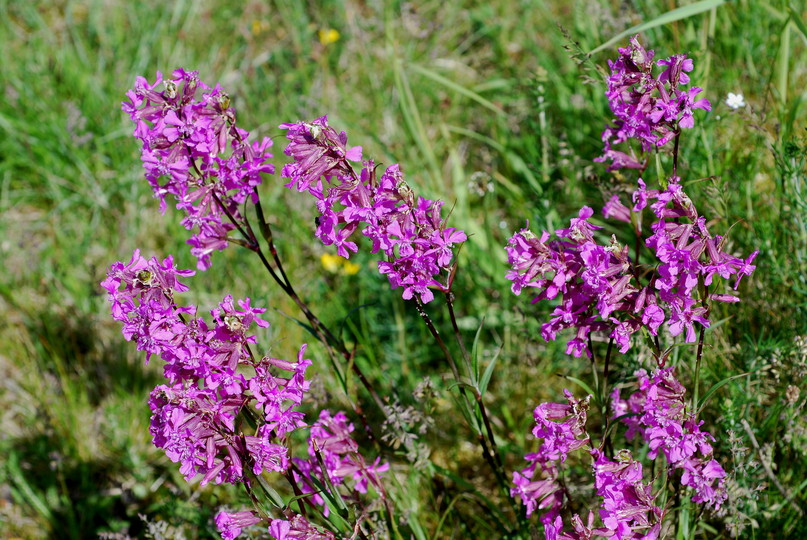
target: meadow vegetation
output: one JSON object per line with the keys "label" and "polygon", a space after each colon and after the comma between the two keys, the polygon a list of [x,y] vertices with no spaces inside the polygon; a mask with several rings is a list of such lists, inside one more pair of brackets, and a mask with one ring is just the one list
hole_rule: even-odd
{"label": "meadow vegetation", "polygon": [[[781,1],[699,2],[714,7],[675,21],[660,19],[675,3],[663,1],[304,2],[0,0],[0,42],[4,55],[0,75],[0,382],[0,536],[11,538],[218,538],[213,518],[218,508],[240,509],[250,502],[238,487],[187,484],[177,468],[151,441],[147,400],[163,369],[123,340],[100,285],[113,261],[128,261],[134,248],[161,259],[171,253],[180,269],[196,267],[177,215],[162,215],[143,176],[139,148],[120,102],[139,74],[151,80],[182,66],[227,89],[243,128],[274,139],[275,165],[282,168],[285,133],[277,125],[325,116],[379,164],[400,163],[410,186],[425,197],[446,201],[444,217],[469,235],[458,256],[454,291],[459,333],[483,371],[493,365],[483,398],[508,476],[524,467],[524,453],[535,450],[532,410],[540,403],[560,401],[564,387],[582,393],[575,380],[592,381],[591,362],[565,354],[565,340],[546,343],[540,332],[553,307],[511,294],[505,244],[528,220],[533,231],[564,228],[584,204],[599,210],[614,193],[629,199],[636,178],[591,161],[602,153],[601,132],[612,116],[604,93],[607,62],[629,38],[599,47],[631,27],[647,23],[641,38],[661,58],[685,51],[696,64],[690,75],[713,105],[681,138],[681,167],[686,167],[688,194],[728,241],[727,251],[745,256],[759,249],[754,275],[744,278],[738,304],[715,307],[697,377],[689,347],[675,347],[672,360],[687,385],[697,378],[702,395],[713,389],[699,418],[715,437],[715,458],[727,472],[728,499],[720,513],[690,514],[670,538],[807,538],[807,168],[807,28],[803,3]],[[330,328],[336,330],[388,409],[366,406],[367,421],[374,426],[393,416],[379,454],[393,466],[387,477],[402,532],[420,538],[498,538],[512,526],[514,538],[544,533],[535,515],[528,522],[499,487],[462,412],[458,386],[416,309],[376,271],[374,255],[361,250],[346,264],[313,236],[316,214],[310,202],[284,186],[279,174],[265,177],[259,191],[289,278]],[[271,327],[257,334],[267,355],[295,359],[300,343],[309,342],[310,412],[326,407],[351,411],[346,402],[371,402],[358,380],[347,381],[347,396],[338,387],[322,346],[308,332],[296,304],[271,282],[256,257],[235,245],[213,256],[213,268],[184,281],[192,286],[183,301],[212,309],[226,293],[266,308]],[[625,380],[649,358],[636,346],[612,366],[614,381]],[[444,308],[428,307],[434,325],[450,334],[451,322]],[[725,103],[729,92],[743,94],[745,107],[733,109]],[[569,467],[585,475],[590,464],[578,458]],[[670,165],[670,155],[658,154],[659,171]]]}

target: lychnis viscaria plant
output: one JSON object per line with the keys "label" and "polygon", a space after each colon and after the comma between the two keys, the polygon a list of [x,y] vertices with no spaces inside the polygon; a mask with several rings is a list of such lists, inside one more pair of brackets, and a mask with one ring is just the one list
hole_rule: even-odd
{"label": "lychnis viscaria plant", "polygon": [[[574,330],[565,353],[595,359],[594,336],[608,341],[596,395],[577,400],[567,389],[567,404],[545,403],[535,408],[535,437],[544,440],[537,452],[525,455],[530,466],[514,474],[513,494],[525,503],[527,516],[541,509],[546,538],[661,538],[671,505],[663,503],[667,492],[653,489],[653,479],[627,449],[613,452],[609,431],[618,420],[627,426],[627,440],[640,436],[648,446],[647,459],[665,458],[667,480],[688,489],[693,502],[717,509],[727,499],[723,483],[727,473],[713,457],[712,434],[701,431],[698,419],[697,379],[712,302],[739,302],[738,296],[721,292],[719,280],[734,278],[734,291],[743,277],[751,274],[756,251],[744,260],[725,251],[725,237],[712,235],[685,190],[677,169],[680,130],[694,126],[693,108],[711,110],[708,100],[693,101],[701,88],[685,88],[694,63],[683,54],[653,63],[654,52],[643,49],[636,36],[611,65],[607,95],[616,121],[604,131],[605,153],[601,159],[611,160],[611,168],[647,168],[646,152],[673,142],[671,174],[658,189],[649,189],[641,177],[629,208],[615,195],[603,206],[604,217],[627,223],[635,236],[635,254],[614,236],[607,243],[598,243],[593,209],[584,206],[569,227],[537,235],[525,228],[511,237],[507,252],[512,269],[507,275],[515,295],[530,287],[538,291],[533,301],[554,300],[558,302],[549,321],[542,325],[542,338],[553,341],[562,330]],[[559,471],[569,453],[586,447],[591,457],[601,522],[596,524],[593,513],[571,516],[571,528],[565,527],[562,515],[568,495],[559,479]],[[625,354],[639,335],[649,345],[654,359],[651,374],[643,369],[636,372],[638,391],[623,400],[615,387],[609,401],[605,397],[614,346]],[[675,376],[676,366],[667,366],[672,348],[663,347],[664,336],[697,343],[694,366],[696,393],[691,401],[686,398],[686,389]],[[586,428],[587,411],[591,397],[595,397],[607,423],[597,445]],[[611,145],[638,140],[640,153],[616,151]],[[654,75],[655,64],[662,66],[661,74]]]}
{"label": "lychnis viscaria plant", "polygon": [[[483,398],[490,374],[480,378],[463,341],[454,308],[457,248],[469,239],[463,231],[447,225],[442,202],[415,195],[397,163],[382,169],[322,116],[312,121],[280,124],[289,141],[283,153],[291,159],[281,170],[287,187],[312,197],[317,213],[315,236],[345,259],[360,249],[360,233],[378,257],[377,268],[416,308],[450,367],[459,404],[500,492],[500,499],[516,518],[511,526],[498,519],[502,535],[527,535],[530,515],[538,512],[547,539],[662,538],[690,511],[690,503],[717,510],[725,500],[725,470],[714,456],[715,437],[701,429],[698,378],[713,302],[739,302],[739,297],[721,289],[728,280],[736,291],[742,277],[752,274],[755,252],[745,258],[732,255],[687,194],[678,164],[681,130],[694,127],[695,109],[711,110],[699,87],[688,87],[693,61],[681,54],[656,62],[635,37],[611,65],[607,95],[616,120],[603,131],[604,154],[596,160],[610,162],[609,170],[626,168],[640,171],[631,204],[614,196],[604,204],[603,217],[624,223],[634,245],[601,237],[592,207],[583,207],[567,228],[536,234],[526,228],[513,235],[506,249],[511,269],[506,275],[515,294],[535,288],[534,299],[558,302],[541,332],[547,342],[568,333],[566,354],[591,358],[595,392],[581,398],[566,390],[564,403],[542,403],[535,408],[533,435],[542,441],[537,451],[525,455],[528,465],[510,476]],[[126,339],[163,360],[165,383],[155,388],[149,401],[153,442],[175,463],[188,481],[242,484],[253,508],[219,513],[214,521],[223,538],[236,538],[246,527],[260,527],[275,539],[409,537],[388,480],[396,467],[364,410],[365,398],[383,418],[396,395],[384,398],[360,368],[351,349],[318,318],[287,277],[256,188],[274,171],[270,137],[254,141],[238,124],[228,94],[199,80],[197,73],[179,69],[167,80],[160,73],[153,84],[140,76],[123,105],[141,142],[144,173],[165,213],[170,201],[181,213],[198,270],[208,270],[214,253],[235,243],[255,252],[274,281],[299,307],[314,338],[322,345],[351,412],[309,411],[306,344],[293,362],[261,354],[253,326],[267,328],[263,310],[227,294],[206,320],[196,307],[177,301],[193,271],[176,269],[172,256],[144,258],[136,249],[129,263],[115,262],[103,284]],[[590,502],[574,501],[563,474],[568,458],[586,450],[594,474]],[[619,362],[614,351],[625,354],[633,347],[647,347],[653,364],[634,372],[633,392],[624,398],[619,385],[608,389]],[[443,298],[463,362],[459,364],[425,306]],[[671,171],[650,188],[645,180],[649,155],[672,146]],[[694,388],[690,395],[678,377],[681,354],[670,354],[680,344],[693,343]],[[348,390],[349,368],[365,390],[358,398]],[[641,455],[614,447],[622,441],[644,444]],[[603,426],[588,425],[592,403]],[[307,451],[294,453],[294,440],[305,438]]]}

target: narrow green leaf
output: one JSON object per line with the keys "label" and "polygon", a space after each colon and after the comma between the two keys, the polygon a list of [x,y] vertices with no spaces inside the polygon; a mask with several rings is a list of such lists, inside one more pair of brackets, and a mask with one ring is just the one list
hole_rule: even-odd
{"label": "narrow green leaf", "polygon": [[501,153],[505,153],[505,148],[502,144],[491,138],[469,129],[463,127],[450,125],[445,126],[448,131],[463,135],[486,144]]}
{"label": "narrow green leaf", "polygon": [[[482,433],[482,428],[480,420],[476,412],[476,407],[472,410],[469,405],[469,401],[466,399],[461,399],[455,396],[454,399],[469,426],[471,426],[478,435]],[[448,387],[449,391],[455,387],[474,388],[466,383],[456,382]]]}
{"label": "narrow green leaf", "polygon": [[[543,193],[543,188],[539,180],[533,173],[528,164],[516,153],[508,150],[505,146],[490,138],[468,129],[460,127],[447,125],[448,131],[460,134],[484,143],[488,145],[499,152],[513,170],[523,175],[532,189],[539,195]],[[493,177],[517,194],[521,195],[521,190],[507,180],[498,173],[494,173]]]}
{"label": "narrow green leaf", "polygon": [[433,538],[440,538],[439,534],[442,528],[445,521],[453,507],[463,494],[458,494],[451,499],[445,510],[441,516],[434,533]]}
{"label": "narrow green leaf", "polygon": [[514,170],[522,174],[533,189],[539,196],[543,193],[543,188],[539,180],[530,169],[528,165],[516,152],[506,151],[503,156],[508,160],[509,165],[513,167]]}
{"label": "narrow green leaf", "polygon": [[794,9],[792,3],[788,5],[788,10],[790,18],[802,35],[803,39],[807,40],[807,28],[800,15],[799,12]]}
{"label": "narrow green leaf", "polygon": [[473,100],[497,114],[501,116],[506,115],[505,111],[488,100],[484,98],[477,93],[433,71],[421,66],[414,64],[408,64],[407,67],[448,88]]}
{"label": "narrow green leaf", "polygon": [[479,376],[479,361],[478,357],[479,353],[479,341],[484,323],[484,318],[483,318],[478,328],[472,345],[471,356],[472,368],[470,376],[471,380],[473,386],[478,386]]}
{"label": "narrow green leaf", "polygon": [[760,6],[764,8],[771,16],[778,20],[783,21],[787,18],[787,13],[779,10],[767,2],[760,2]]}
{"label": "narrow green leaf", "polygon": [[44,518],[49,521],[53,520],[53,515],[48,505],[32,488],[26,479],[19,464],[19,458],[17,452],[11,452],[7,457],[8,471],[12,485],[19,490],[20,494],[28,504],[29,504]]}
{"label": "narrow green leaf", "polygon": [[750,373],[747,372],[728,377],[720,381],[712,386],[704,395],[700,400],[697,409],[697,415],[699,415],[708,401],[712,396],[715,392],[724,386],[729,382],[736,379],[749,375]]}
{"label": "narrow green leaf", "polygon": [[563,377],[577,384],[578,385],[589,394],[596,398],[597,394],[588,384],[577,378],[570,376],[565,376]]}
{"label": "narrow green leaf", "polygon": [[449,470],[431,462],[429,467],[433,470],[430,472],[429,477],[435,477],[437,473],[446,477],[454,482],[460,487],[475,496],[479,503],[483,505],[488,512],[488,516],[494,518],[498,523],[500,530],[508,530],[504,522],[510,522],[500,510],[500,505],[494,502],[483,494],[470,482]]}
{"label": "narrow green leaf", "polygon": [[587,54],[591,55],[607,48],[618,42],[627,36],[642,32],[646,30],[667,24],[693,16],[713,9],[725,3],[728,0],[702,0],[702,1],[677,8],[667,12],[651,20],[632,27],[618,34],[606,42],[592,50]]}
{"label": "narrow green leaf", "polygon": [[336,512],[336,514],[350,526],[350,522],[355,521],[355,516],[352,507],[348,508],[341,494],[331,481],[323,458],[315,439],[312,439],[315,454],[321,471],[323,471],[322,477],[326,485],[324,487],[313,475],[310,478],[317,488],[321,490],[320,494]]}
{"label": "narrow green leaf", "polygon": [[492,376],[493,371],[502,349],[501,350],[501,346],[493,358],[492,358],[485,371],[479,384],[479,390],[480,394],[484,396],[486,392],[489,383]]}
{"label": "narrow green leaf", "polygon": [[286,507],[286,503],[276,490],[270,486],[270,485],[262,475],[254,475],[254,476],[260,485],[262,490],[267,494],[269,498],[271,503],[277,508],[281,509]]}
{"label": "narrow green leaf", "polygon": [[[329,519],[334,526],[339,529],[348,529],[353,525],[348,522],[347,517],[349,513],[348,509],[338,491],[331,492],[317,477],[311,475],[310,479],[317,490],[317,494],[321,496],[329,507],[331,511],[329,517]],[[323,476],[329,484],[331,483],[326,474]],[[338,518],[339,523],[334,523],[334,518]]]}
{"label": "narrow green leaf", "polygon": [[779,52],[776,63],[776,72],[777,88],[780,100],[783,104],[787,102],[788,81],[789,77],[790,48],[790,22],[793,18],[789,18],[784,24],[780,35]]}
{"label": "narrow green leaf", "polygon": [[395,59],[393,63],[393,73],[397,91],[400,97],[400,104],[404,121],[429,166],[431,177],[431,188],[435,190],[441,177],[440,168],[433,147],[433,142],[429,139],[418,109],[406,72],[403,68],[401,60]]}

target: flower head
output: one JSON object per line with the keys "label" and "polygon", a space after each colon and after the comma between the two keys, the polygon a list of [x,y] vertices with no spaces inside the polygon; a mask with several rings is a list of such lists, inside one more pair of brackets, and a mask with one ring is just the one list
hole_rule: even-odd
{"label": "flower head", "polygon": [[211,252],[228,247],[228,233],[244,222],[239,207],[247,201],[257,202],[257,186],[262,182],[261,175],[274,173],[274,166],[267,161],[273,156],[268,150],[272,144],[270,137],[248,143],[249,133],[236,125],[236,116],[228,95],[217,85],[212,88],[200,81],[197,72],[178,69],[173,74],[173,78],[164,80],[158,71],[156,83],[150,85],[144,77],[138,77],[133,90],[129,91],[122,107],[135,125],[134,136],[142,142],[142,159],[146,177],[160,203],[161,211],[166,212],[168,195],[176,201],[176,207],[187,214],[181,223],[187,229],[193,232],[188,242],[201,270],[209,269]]}
{"label": "flower head", "polygon": [[744,100],[744,96],[740,93],[736,94],[729,92],[725,101],[726,105],[733,109],[737,110],[736,109],[744,107],[746,104]]}
{"label": "flower head", "polygon": [[620,56],[614,61],[609,61],[610,73],[606,95],[616,120],[603,131],[604,154],[594,161],[610,161],[609,170],[624,168],[643,168],[642,161],[635,156],[613,149],[614,145],[633,139],[639,140],[643,152],[665,145],[682,129],[692,128],[694,124],[693,109],[712,110],[708,100],[695,98],[703,90],[698,87],[684,88],[691,81],[687,73],[693,70],[693,61],[682,54],[654,62],[665,69],[657,76],[653,76],[654,52],[646,49],[639,43],[638,36],[633,36],[628,47],[619,49]]}
{"label": "flower head", "polygon": [[[448,227],[441,215],[443,202],[415,196],[405,180],[398,164],[390,165],[379,178],[375,162],[365,160],[358,174],[351,163],[361,161],[362,148],[347,146],[347,133],[334,130],[327,122],[327,116],[309,122],[282,124],[281,128],[286,129],[289,142],[284,152],[294,160],[283,167],[282,176],[291,180],[285,186],[314,196],[318,212],[316,236],[326,245],[335,245],[339,256],[347,258],[358,250],[358,245],[350,239],[357,230],[372,241],[372,253],[382,252],[385,258],[376,264],[380,273],[386,275],[393,288],[403,287],[403,299],[416,298],[425,304],[434,298],[433,290],[447,291],[447,286],[434,278],[451,267],[455,248],[468,238],[463,231]],[[345,265],[345,272],[358,268]]]}

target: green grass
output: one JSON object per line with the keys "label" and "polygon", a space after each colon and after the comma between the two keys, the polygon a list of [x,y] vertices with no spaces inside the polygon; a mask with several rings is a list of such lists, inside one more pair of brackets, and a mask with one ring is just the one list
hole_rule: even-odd
{"label": "green grass", "polygon": [[[480,340],[484,364],[501,351],[486,399],[509,472],[521,467],[533,407],[542,401],[558,401],[567,374],[590,380],[590,365],[565,357],[561,343],[543,343],[538,331],[550,308],[511,295],[504,276],[506,239],[529,218],[532,229],[563,227],[584,203],[599,208],[606,195],[631,188],[634,177],[608,174],[591,160],[601,152],[600,132],[610,117],[600,71],[616,53],[611,46],[586,59],[581,56],[631,26],[655,20],[674,3],[498,1],[465,5],[449,2],[122,2],[117,0],[41,2],[0,0],[0,45],[5,54],[0,76],[0,312],[3,430],[0,446],[0,536],[88,538],[102,531],[146,535],[142,513],[153,523],[163,520],[193,538],[215,535],[211,517],[219,504],[242,505],[239,490],[187,485],[164,455],[151,447],[146,398],[160,377],[159,361],[148,366],[122,339],[98,285],[111,262],[128,259],[136,246],[148,254],[174,255],[182,268],[194,267],[175,213],[162,217],[142,177],[137,146],[119,103],[135,78],[184,67],[199,70],[202,80],[223,85],[234,99],[243,128],[276,138],[276,164],[283,164],[281,123],[324,115],[378,163],[400,163],[410,185],[423,195],[448,201],[452,224],[473,234],[460,256],[458,308],[468,345],[484,319]],[[694,184],[690,194],[700,209],[716,219],[712,231],[729,232],[732,251],[744,254],[760,248],[757,272],[741,286],[742,302],[719,313],[727,321],[710,333],[700,393],[727,376],[750,373],[723,386],[703,414],[712,433],[734,432],[736,445],[718,438],[716,454],[724,464],[737,466],[735,514],[707,517],[697,537],[727,536],[722,521],[741,520],[744,538],[800,538],[805,522],[785,496],[807,511],[804,357],[793,338],[807,335],[807,227],[805,100],[807,71],[803,8],[794,3],[792,20],[785,2],[739,2],[649,29],[642,36],[659,57],[686,51],[695,60],[694,78],[714,105],[681,140],[687,180],[714,177]],[[429,436],[432,469],[398,477],[397,504],[408,511],[411,531],[428,537],[496,537],[498,529],[478,518],[486,500],[508,511],[460,415],[447,369],[413,308],[373,270],[351,276],[325,273],[318,258],[325,250],[312,238],[314,210],[276,177],[260,189],[294,285],[328,323],[358,345],[357,360],[385,397],[418,407],[411,390],[426,376],[438,386]],[[192,277],[188,301],[211,307],[225,294],[248,295],[270,310],[271,330],[261,335],[261,345],[280,357],[292,357],[306,336],[294,304],[269,285],[251,254],[235,247],[213,257],[214,271]],[[321,402],[345,408],[318,345],[311,354],[320,356]],[[768,451],[786,496],[757,464]],[[732,112],[723,102],[728,91],[743,93],[749,107]],[[340,32],[338,41],[323,46],[316,32],[331,28]],[[626,377],[638,364],[634,354],[618,366]],[[429,311],[441,328],[449,327],[445,314],[435,307]],[[801,389],[801,398],[788,405],[788,385]],[[469,182],[493,187],[480,196]],[[366,254],[355,261],[367,268],[374,260]],[[752,426],[759,452],[741,423]]]}

